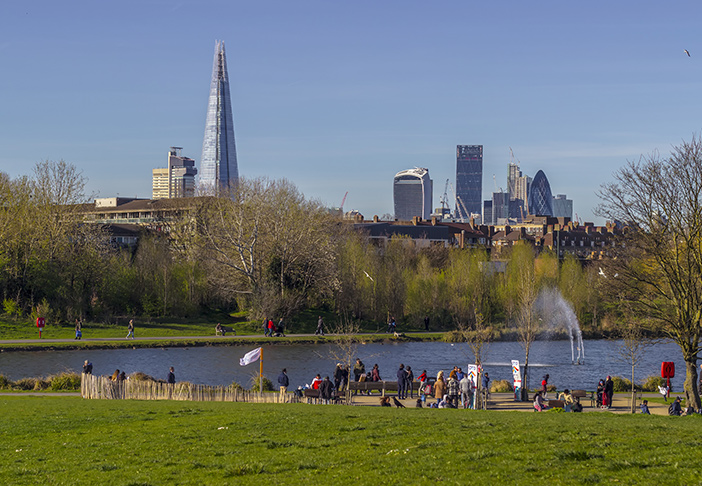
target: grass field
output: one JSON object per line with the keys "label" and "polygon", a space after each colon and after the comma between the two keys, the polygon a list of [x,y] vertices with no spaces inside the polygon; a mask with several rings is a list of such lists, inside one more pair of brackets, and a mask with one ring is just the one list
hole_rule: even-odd
{"label": "grass field", "polygon": [[301,405],[261,405],[226,403],[111,401],[91,401],[68,397],[0,397],[2,447],[0,451],[0,484],[302,484],[536,484],[582,484],[586,483],[661,484],[699,483],[702,458],[698,448],[702,440],[702,418],[630,415],[505,412]]}

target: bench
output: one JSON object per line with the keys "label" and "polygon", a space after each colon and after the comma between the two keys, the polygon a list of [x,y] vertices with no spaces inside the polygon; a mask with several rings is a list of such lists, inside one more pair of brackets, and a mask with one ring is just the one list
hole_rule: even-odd
{"label": "bench", "polygon": [[563,400],[559,400],[551,399],[552,400],[548,400],[548,408],[559,408],[564,409],[565,407],[565,403]]}
{"label": "bench", "polygon": [[[381,392],[381,396],[385,396],[386,392],[397,392],[398,388],[397,381],[386,381],[383,380],[379,381],[353,381],[348,383],[349,390],[353,392],[356,391],[366,392],[379,391]],[[409,386],[407,390],[412,394],[417,393],[422,382],[414,381],[411,384],[411,391]]]}
{"label": "bench", "polygon": [[589,399],[591,403],[591,408],[595,408],[596,397],[593,391],[589,392],[585,390],[573,390],[571,393],[574,400],[576,399]]}
{"label": "bench", "polygon": [[[320,390],[316,389],[306,389],[303,391],[303,395],[307,402],[308,403],[319,403],[321,399],[320,396]],[[345,393],[342,391],[335,391],[332,395],[331,399],[332,403],[340,403],[345,397]]]}

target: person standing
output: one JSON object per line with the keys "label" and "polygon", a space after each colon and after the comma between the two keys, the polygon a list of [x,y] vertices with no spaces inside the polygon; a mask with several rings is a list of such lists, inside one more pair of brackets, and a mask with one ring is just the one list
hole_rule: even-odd
{"label": "person standing", "polygon": [[316,327],[315,335],[320,335],[324,336],[324,324],[321,314],[319,317],[318,315],[317,329]]}
{"label": "person standing", "polygon": [[473,399],[472,380],[469,379],[468,375],[464,374],[462,379],[459,382],[459,387],[461,394],[461,400],[464,409],[472,408]]}
{"label": "person standing", "polygon": [[604,393],[607,399],[607,408],[611,408],[612,406],[613,394],[613,390],[614,386],[612,381],[611,376],[607,376],[605,383],[604,389]]}
{"label": "person standing", "polygon": [[81,323],[79,319],[76,319],[75,330],[75,338],[76,340],[80,340],[82,337],[82,327]]}
{"label": "person standing", "polygon": [[439,404],[442,399],[446,388],[446,384],[444,378],[444,374],[443,369],[437,373],[437,379],[434,385],[434,396]]}
{"label": "person standing", "polygon": [[268,317],[264,318],[262,326],[264,331],[264,337],[267,337],[268,335]]}
{"label": "person standing", "polygon": [[407,374],[404,367],[404,364],[400,364],[399,368],[397,372],[397,376],[398,398],[401,399],[406,399],[406,382]]}
{"label": "person standing", "polygon": [[134,326],[133,319],[130,319],[130,320],[128,324],[128,333],[125,339],[131,338],[134,339]]}
{"label": "person standing", "polygon": [[406,385],[409,390],[411,400],[413,397],[413,387],[414,375],[412,370],[410,366],[407,366],[406,370],[407,374],[407,385]]}
{"label": "person standing", "polygon": [[289,385],[289,379],[287,375],[287,371],[286,368],[283,368],[277,380],[279,385],[280,391],[280,397],[283,399],[287,391],[287,389]]}
{"label": "person standing", "polygon": [[341,363],[337,363],[335,370],[333,374],[334,384],[335,389],[339,390],[343,377],[343,370],[342,365]]}
{"label": "person standing", "polygon": [[324,379],[319,386],[320,396],[324,404],[329,404],[333,394],[333,385],[329,378],[330,377],[326,375]]}
{"label": "person standing", "polygon": [[429,331],[429,326],[430,320],[428,316],[425,316],[424,321],[424,323],[425,331]]}
{"label": "person standing", "polygon": [[170,367],[169,370],[169,372],[167,376],[167,383],[170,384],[175,384],[176,382],[176,380],[174,372],[174,367]]}
{"label": "person standing", "polygon": [[485,372],[482,377],[482,387],[484,391],[485,389],[483,396],[487,397],[489,393],[489,386],[490,378],[488,372]]}
{"label": "person standing", "polygon": [[459,393],[460,393],[458,380],[456,379],[454,375],[450,375],[447,385],[448,404],[452,408],[458,408]]}

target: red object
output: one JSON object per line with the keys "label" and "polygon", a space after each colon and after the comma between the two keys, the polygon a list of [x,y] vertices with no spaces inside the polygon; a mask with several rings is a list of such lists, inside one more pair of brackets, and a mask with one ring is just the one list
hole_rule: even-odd
{"label": "red object", "polygon": [[661,377],[664,378],[668,379],[676,377],[675,376],[675,367],[674,362],[662,362],[661,371]]}
{"label": "red object", "polygon": [[36,322],[36,326],[39,328],[41,328],[45,327],[45,318],[41,317],[38,317]]}

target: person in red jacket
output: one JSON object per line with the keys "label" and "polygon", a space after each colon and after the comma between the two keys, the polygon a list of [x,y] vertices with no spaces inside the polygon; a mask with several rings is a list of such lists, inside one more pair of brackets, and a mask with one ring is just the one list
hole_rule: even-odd
{"label": "person in red jacket", "polygon": [[319,389],[319,386],[323,380],[321,378],[320,374],[317,374],[315,378],[312,381],[311,388],[317,390]]}
{"label": "person in red jacket", "polygon": [[275,330],[275,326],[272,319],[269,319],[268,324],[268,328],[269,336],[272,337],[274,336]]}

